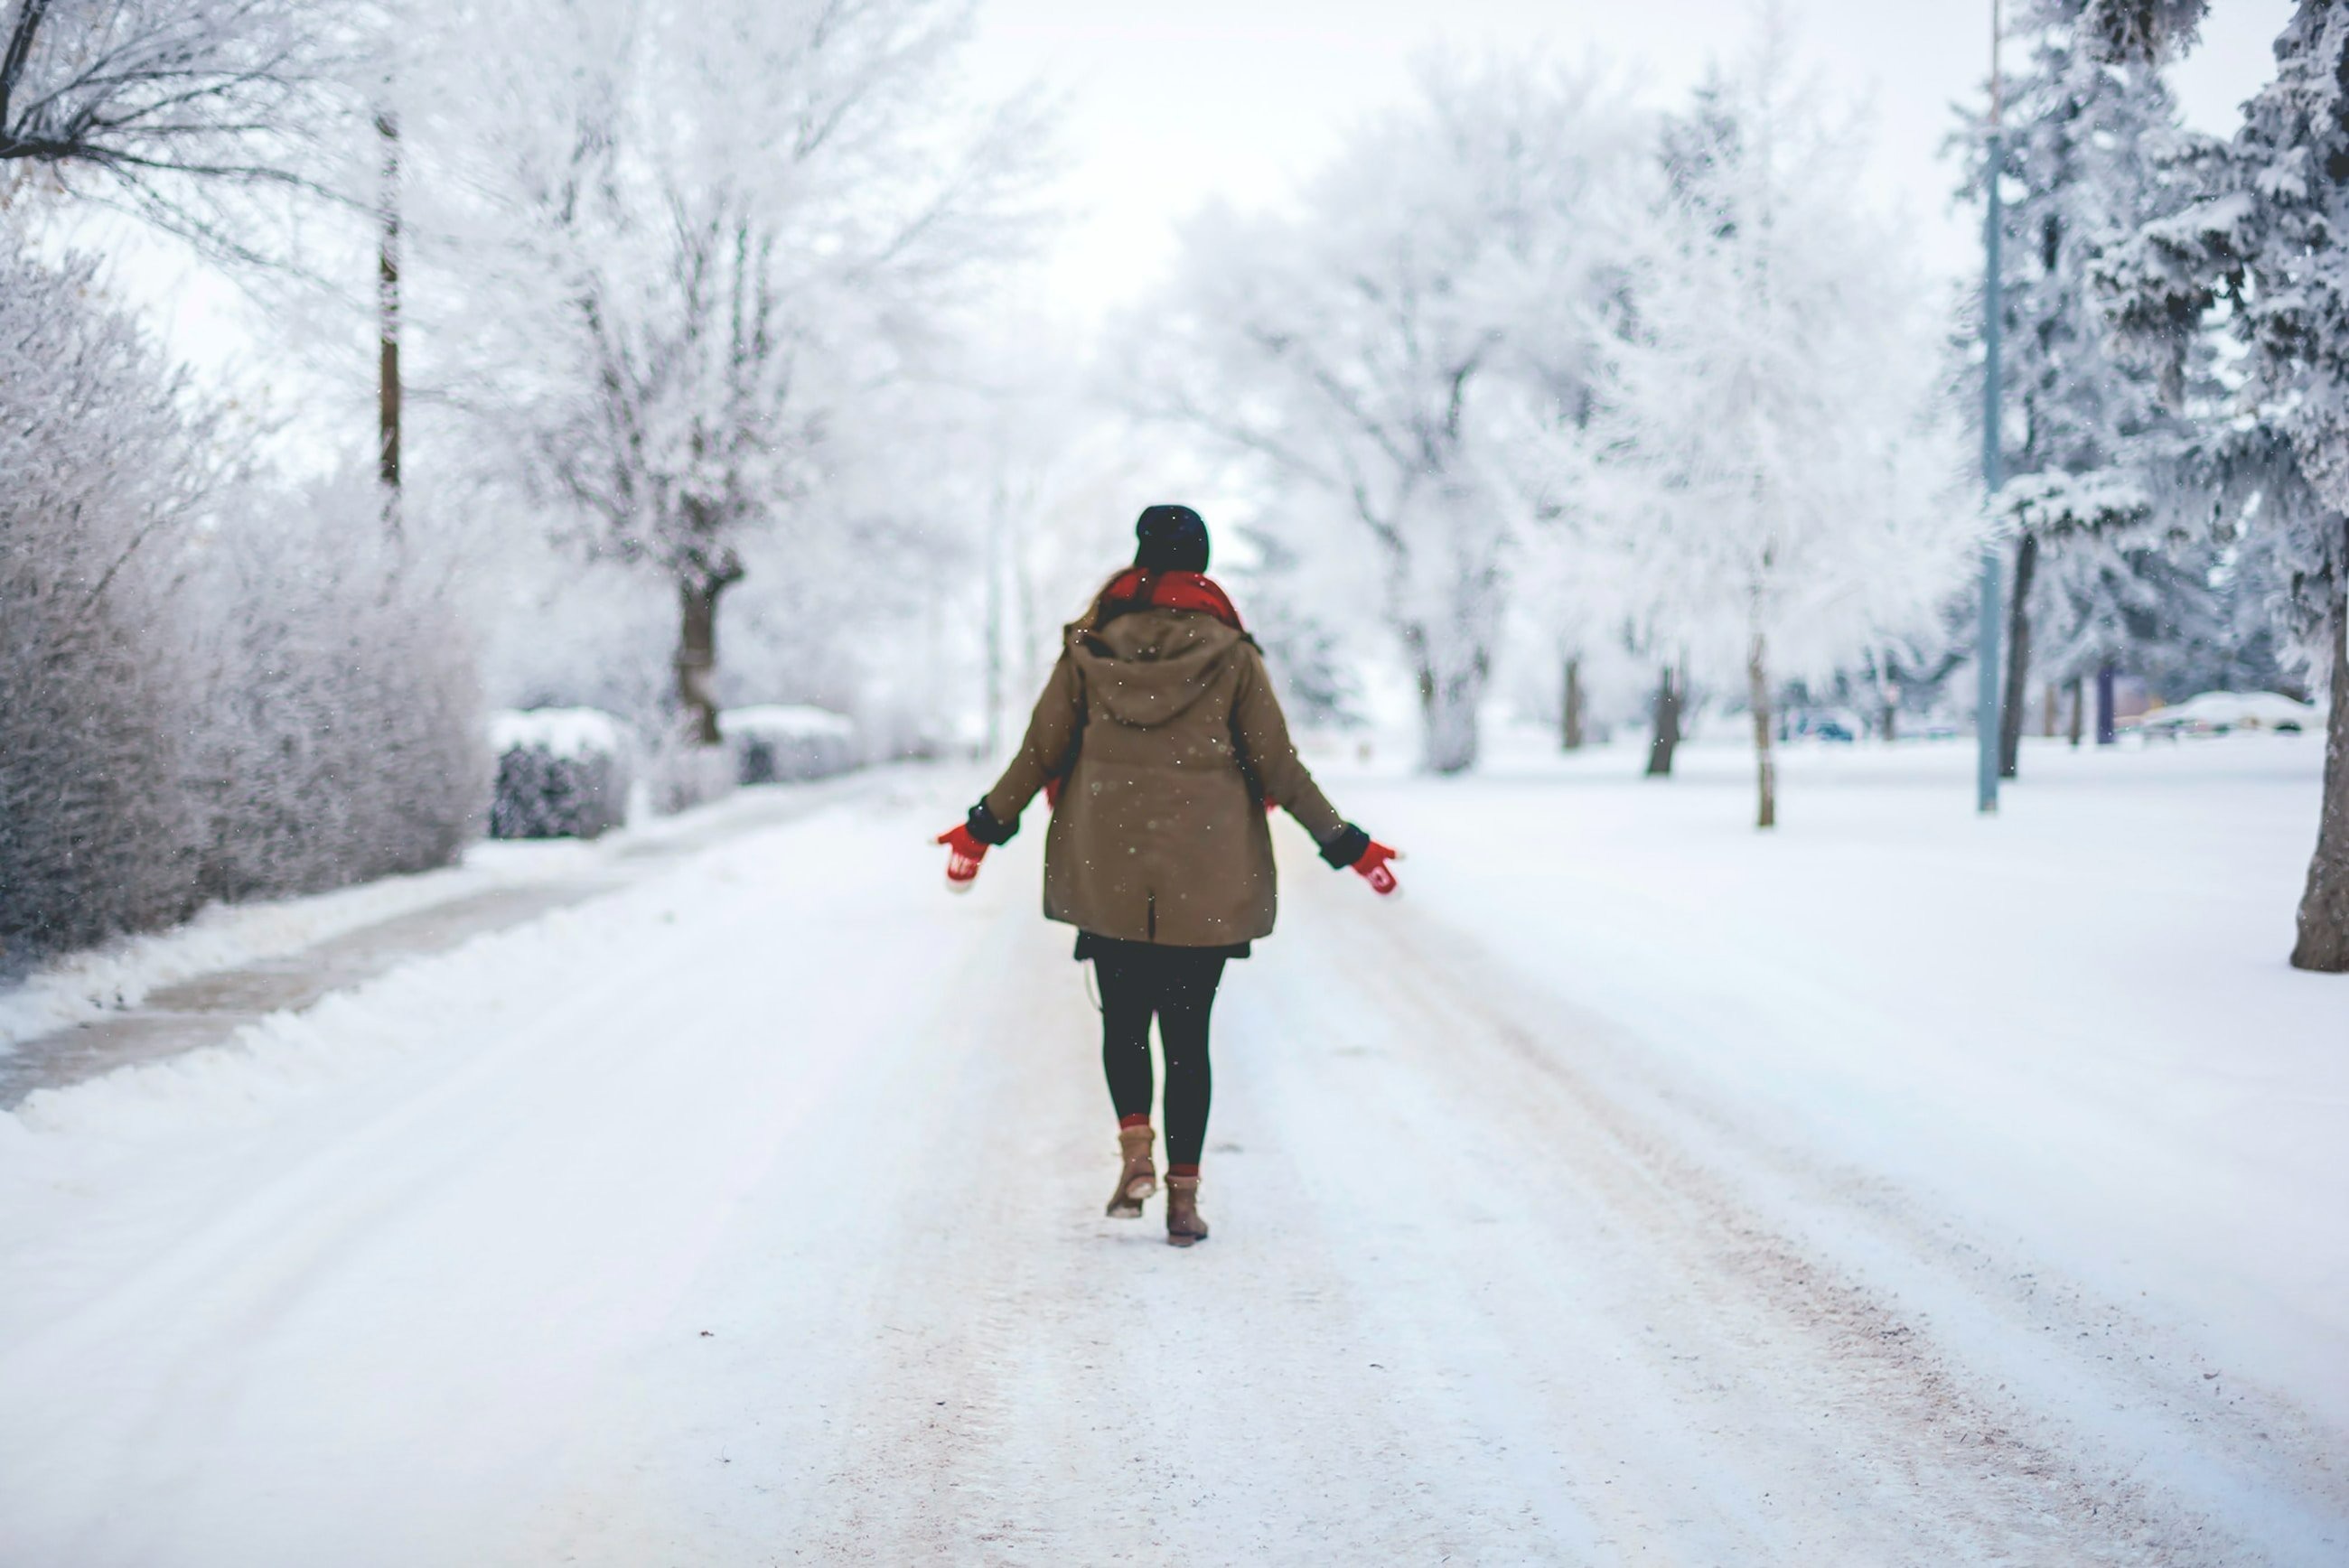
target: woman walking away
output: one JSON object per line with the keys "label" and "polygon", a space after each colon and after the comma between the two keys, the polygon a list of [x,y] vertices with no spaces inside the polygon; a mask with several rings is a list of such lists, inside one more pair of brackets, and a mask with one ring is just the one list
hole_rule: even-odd
{"label": "woman walking away", "polygon": [[1009,841],[1028,803],[1041,789],[1055,805],[1046,841],[1045,915],[1077,927],[1076,959],[1093,962],[1102,1005],[1104,1066],[1118,1121],[1122,1164],[1108,1214],[1136,1218],[1155,1188],[1149,1025],[1155,1016],[1165,1063],[1168,1242],[1188,1247],[1209,1234],[1195,1204],[1212,1083],[1208,1042],[1210,1013],[1224,966],[1274,929],[1277,882],[1267,812],[1277,801],[1311,833],[1330,866],[1357,870],[1382,894],[1394,891],[1393,852],[1339,816],[1297,757],[1259,650],[1222,590],[1205,574],[1210,547],[1204,521],[1185,506],[1153,506],[1141,514],[1134,565],[1112,577],[1083,618],[1064,629],[1064,647],[1039,701],[1019,752],[960,826],[947,832],[949,885],[967,889],[988,847]]}

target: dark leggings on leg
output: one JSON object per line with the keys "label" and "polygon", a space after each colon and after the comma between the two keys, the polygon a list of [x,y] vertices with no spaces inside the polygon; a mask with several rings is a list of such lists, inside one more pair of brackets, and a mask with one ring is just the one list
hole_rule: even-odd
{"label": "dark leggings on leg", "polygon": [[1211,1010],[1227,954],[1221,949],[1189,949],[1135,943],[1111,943],[1095,940],[1092,952],[1101,995],[1103,1028],[1103,1064],[1114,1107],[1122,1119],[1149,1115],[1154,1073],[1149,1046],[1151,1018],[1156,1016],[1166,1070],[1164,1106],[1169,1165],[1195,1169],[1200,1160],[1212,1095],[1209,1030]]}

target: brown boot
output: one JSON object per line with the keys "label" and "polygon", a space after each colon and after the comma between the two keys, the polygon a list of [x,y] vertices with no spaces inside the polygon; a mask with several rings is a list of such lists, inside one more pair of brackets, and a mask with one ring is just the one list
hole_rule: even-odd
{"label": "brown boot", "polygon": [[1167,1179],[1166,1222],[1169,1245],[1187,1247],[1208,1238],[1209,1228],[1197,1212],[1196,1196],[1200,1180],[1196,1175],[1185,1176],[1170,1175]]}
{"label": "brown boot", "polygon": [[1105,1212],[1109,1218],[1136,1218],[1142,1216],[1143,1202],[1157,1191],[1157,1179],[1153,1159],[1154,1130],[1146,1125],[1120,1128],[1118,1136],[1123,1156],[1122,1174]]}

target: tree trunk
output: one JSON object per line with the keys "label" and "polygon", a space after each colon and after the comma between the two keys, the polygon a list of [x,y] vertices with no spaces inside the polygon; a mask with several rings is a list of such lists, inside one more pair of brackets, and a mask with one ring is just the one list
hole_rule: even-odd
{"label": "tree trunk", "polygon": [[2056,683],[2051,681],[2044,684],[2043,695],[2042,735],[2044,738],[2053,739],[2057,733],[2059,705],[2059,691]]}
{"label": "tree trunk", "polygon": [[1894,701],[1887,700],[1882,703],[1880,713],[1880,733],[1882,740],[1889,743],[1898,740],[1897,726],[1898,706]]}
{"label": "tree trunk", "polygon": [[2349,601],[2336,601],[2333,610],[2330,713],[2320,830],[2298,916],[2297,941],[2290,961],[2296,968],[2326,973],[2349,973]]}
{"label": "tree trunk", "polygon": [[1578,658],[1568,658],[1564,666],[1562,728],[1561,739],[1562,748],[1567,751],[1579,750],[1584,745],[1583,698]]}
{"label": "tree trunk", "polygon": [[399,151],[398,125],[388,108],[378,114],[375,124],[381,147],[381,207],[378,216],[378,325],[379,328],[378,413],[379,474],[386,526],[396,535],[399,530],[401,407],[399,258]]}
{"label": "tree trunk", "polygon": [[2114,745],[2116,741],[2116,668],[2112,664],[2105,664],[2097,671],[2095,687],[2095,741],[2098,746]]}
{"label": "tree trunk", "polygon": [[2068,684],[2069,711],[2069,744],[2075,750],[2082,745],[2084,733],[2085,696],[2083,679],[2075,676]]}
{"label": "tree trunk", "polygon": [[2018,542],[2012,593],[2008,609],[2006,676],[2000,727],[2000,777],[2012,779],[2018,776],[2020,740],[2027,694],[2031,632],[2028,605],[2040,546],[2035,534],[2024,533]]}
{"label": "tree trunk", "polygon": [[1758,632],[1751,641],[1748,665],[1750,704],[1752,708],[1756,754],[1758,794],[1757,828],[1766,830],[1775,827],[1775,759],[1764,639]]}
{"label": "tree trunk", "polygon": [[1479,650],[1455,670],[1441,671],[1423,656],[1419,676],[1423,708],[1424,763],[1432,772],[1449,775],[1465,771],[1475,764],[1479,748],[1478,711],[1488,670],[1487,657]]}
{"label": "tree trunk", "polygon": [[1681,739],[1681,715],[1682,695],[1675,667],[1668,665],[1662,668],[1654,709],[1653,730],[1646,773],[1649,777],[1668,777],[1671,774],[1674,753]]}
{"label": "tree trunk", "polygon": [[686,713],[691,736],[698,745],[713,747],[721,743],[714,682],[717,663],[715,632],[719,599],[723,591],[743,574],[739,568],[686,577],[680,581],[681,630],[676,665],[678,697]]}

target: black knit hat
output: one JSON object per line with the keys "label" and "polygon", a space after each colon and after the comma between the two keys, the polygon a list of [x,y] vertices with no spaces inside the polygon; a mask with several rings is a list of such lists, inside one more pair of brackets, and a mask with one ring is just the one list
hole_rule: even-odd
{"label": "black knit hat", "polygon": [[1205,573],[1209,560],[1209,543],[1206,523],[1195,511],[1181,505],[1153,505],[1143,511],[1136,525],[1137,548],[1133,565],[1148,570]]}

